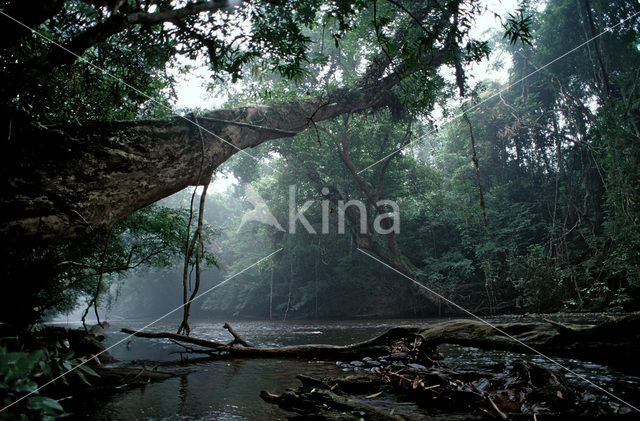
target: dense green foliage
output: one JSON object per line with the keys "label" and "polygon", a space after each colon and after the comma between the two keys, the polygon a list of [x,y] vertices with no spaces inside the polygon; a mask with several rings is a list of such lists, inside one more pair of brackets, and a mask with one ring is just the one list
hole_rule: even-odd
{"label": "dense green foliage", "polygon": [[[188,59],[207,62],[215,77],[236,81],[248,65],[265,72],[274,72],[289,78],[298,78],[304,71],[302,64],[308,61],[307,46],[310,40],[303,30],[318,24],[317,16],[338,21],[333,37],[337,40],[352,26],[351,18],[363,2],[354,1],[326,4],[316,1],[288,1],[275,5],[268,1],[252,1],[250,7],[224,8],[222,2],[152,0],[148,1],[101,1],[83,0],[32,2],[3,0],[0,7],[10,17],[37,30],[40,36],[30,35],[25,27],[6,16],[1,17],[10,34],[0,44],[0,67],[7,78],[14,82],[0,88],[0,98],[2,106],[38,119],[40,123],[79,120],[130,119],[145,117],[165,117],[171,114],[172,76],[168,71],[168,65],[188,72]],[[201,10],[208,13],[198,13],[191,10]]]}
{"label": "dense green foliage", "polygon": [[[401,210],[401,232],[397,237],[404,272],[470,310],[487,313],[570,310],[630,311],[638,308],[640,296],[640,195],[639,150],[640,93],[637,86],[640,55],[637,20],[629,20],[586,46],[526,78],[519,80],[597,33],[640,10],[636,4],[580,3],[551,4],[541,12],[525,11],[534,34],[530,42],[500,44],[513,61],[508,83],[517,82],[511,89],[493,80],[476,85],[468,106],[482,102],[468,114],[477,151],[488,226],[484,225],[468,123],[458,117],[435,133],[423,134],[420,122],[410,123],[384,111],[321,124],[296,138],[296,142],[275,142],[256,151],[276,172],[240,155],[226,168],[241,184],[214,198],[209,218],[228,231],[219,239],[220,259],[229,262],[229,273],[239,271],[280,246],[285,251],[209,297],[201,308],[215,313],[249,317],[334,317],[434,313],[439,310],[407,281],[358,252],[358,227],[348,224],[347,234],[338,234],[338,211],[332,202],[329,234],[310,234],[298,223],[295,235],[250,221],[239,227],[242,215],[255,207],[247,202],[258,192],[282,226],[288,228],[289,185],[296,185],[296,209],[307,200],[315,201],[305,215],[317,232],[321,233],[323,186],[339,192],[343,199],[368,199],[340,153],[342,140],[350,132],[350,161],[361,170],[399,148],[410,126],[412,142],[404,151],[360,174],[365,184],[374,189],[382,183],[380,198],[396,200]],[[392,265],[394,258],[383,236],[375,235],[379,258]],[[438,91],[448,93],[442,80],[429,102],[447,100]],[[368,202],[369,231],[377,210]],[[593,8],[590,18],[584,4]],[[455,109],[448,114],[454,116],[463,111]]]}
{"label": "dense green foliage", "polygon": [[[0,403],[2,408],[15,402],[26,393],[34,393],[0,413],[0,420],[51,420],[68,415],[57,400],[41,395],[38,391],[38,387],[50,382],[69,385],[70,381],[76,382],[80,381],[87,385],[92,385],[87,378],[99,376],[93,369],[84,365],[67,375],[59,377],[79,362],[73,358],[73,351],[68,350],[68,344],[58,343],[56,347],[49,349],[39,349],[31,352],[21,351],[10,351],[4,344],[0,345],[0,389],[2,396]],[[15,342],[5,338],[3,342],[12,342],[11,347],[15,348]]]}

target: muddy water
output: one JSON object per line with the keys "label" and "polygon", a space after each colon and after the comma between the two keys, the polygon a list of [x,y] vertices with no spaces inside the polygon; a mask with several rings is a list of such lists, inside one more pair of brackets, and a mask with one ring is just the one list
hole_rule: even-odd
{"label": "muddy water", "polygon": [[[131,390],[118,391],[102,397],[84,398],[74,402],[76,419],[119,420],[282,420],[290,414],[262,401],[258,395],[261,390],[279,393],[298,386],[296,375],[324,376],[341,374],[340,368],[332,361],[280,360],[269,359],[236,359],[225,361],[211,361],[188,365],[193,373]],[[347,344],[363,340],[379,334],[391,327],[406,324],[429,324],[440,320],[423,320],[296,321],[287,322],[239,321],[232,323],[235,330],[255,346],[274,346],[312,343]],[[634,403],[639,403],[640,378],[600,365],[568,359],[557,359],[558,362],[580,375]],[[469,368],[480,367],[502,362],[506,364],[515,358],[524,358],[557,370],[552,363],[539,356],[530,356],[506,352],[482,351],[472,348],[445,345],[441,349],[446,356],[444,363],[451,367]],[[109,351],[119,360],[158,361],[179,360],[181,348],[169,341],[137,338],[129,338]],[[228,342],[231,336],[222,327],[223,321],[199,320],[192,323],[192,336]],[[129,321],[113,322],[105,341],[108,347],[127,336],[119,332],[120,327],[140,328],[149,321]],[[154,331],[175,330],[178,321],[162,321],[146,330]],[[422,410],[412,405],[393,402],[389,405],[397,405],[421,418]],[[568,372],[567,377],[581,383],[585,389],[588,385]],[[512,320],[501,317],[500,321]]]}

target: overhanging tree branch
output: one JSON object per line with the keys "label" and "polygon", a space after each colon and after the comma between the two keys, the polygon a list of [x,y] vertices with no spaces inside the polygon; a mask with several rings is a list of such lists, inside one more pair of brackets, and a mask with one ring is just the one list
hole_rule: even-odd
{"label": "overhanging tree branch", "polygon": [[[207,175],[239,150],[255,147],[269,140],[293,136],[315,123],[342,115],[374,110],[397,104],[394,88],[402,81],[399,75],[408,76],[415,72],[440,67],[450,55],[449,46],[430,48],[421,55],[420,65],[413,61],[395,67],[394,72],[388,72],[389,61],[382,58],[373,61],[360,80],[351,88],[340,88],[320,97],[268,106],[250,106],[212,111],[201,117],[200,126],[210,133],[202,146],[198,129],[189,119],[180,117],[168,120],[86,122],[82,124],[59,124],[46,127],[24,124],[12,126],[11,141],[1,159],[0,174],[8,181],[5,189],[0,190],[1,235],[24,242],[74,239],[86,235],[90,227],[97,231],[108,229],[115,223],[135,211],[188,186],[209,183]],[[209,2],[172,11],[172,16],[144,13],[128,19],[129,23],[174,18],[176,13],[189,14],[223,3]],[[395,38],[400,43],[406,35],[402,30]],[[204,169],[199,165],[204,155]]]}

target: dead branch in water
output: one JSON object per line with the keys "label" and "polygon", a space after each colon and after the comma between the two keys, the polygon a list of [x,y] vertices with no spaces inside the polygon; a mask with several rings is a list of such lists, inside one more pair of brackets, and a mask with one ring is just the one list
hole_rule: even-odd
{"label": "dead branch in water", "polygon": [[[139,337],[161,339],[168,339],[200,346],[208,349],[211,355],[225,355],[241,357],[271,357],[292,358],[303,357],[314,358],[318,357],[323,358],[338,357],[348,355],[381,355],[389,352],[389,344],[397,340],[407,340],[412,343],[419,333],[419,327],[399,327],[391,329],[385,333],[373,339],[349,345],[329,345],[313,344],[276,347],[257,347],[251,346],[236,333],[234,341],[227,344],[210,340],[191,337],[169,332],[138,332],[134,330],[123,328],[122,332]],[[231,333],[232,329],[228,323],[224,325]],[[235,347],[236,342],[245,345],[244,347]]]}
{"label": "dead branch in water", "polygon": [[251,345],[236,333],[234,329],[231,327],[229,323],[224,323],[223,327],[228,330],[230,334],[234,337],[234,340],[228,344],[232,346],[237,343],[241,344],[245,347],[252,347],[252,345]]}
{"label": "dead branch in water", "polygon": [[[416,352],[421,354],[420,359],[427,361],[437,359],[437,346],[445,343],[489,349],[531,353],[533,349],[544,354],[569,357],[615,366],[634,367],[637,353],[637,345],[640,341],[640,313],[635,313],[619,319],[588,327],[567,327],[556,322],[530,323],[501,323],[493,325],[501,331],[475,320],[451,320],[424,326],[406,326],[393,328],[370,340],[348,345],[326,345],[314,344],[274,347],[253,347],[235,332],[228,323],[223,326],[234,336],[234,340],[228,344],[166,332],[139,332],[129,329],[121,329],[126,333],[140,337],[172,339],[180,342],[201,346],[213,356],[242,357],[313,358],[333,358],[367,356],[373,357],[393,353],[399,343],[408,350],[400,352]],[[235,347],[239,343],[245,347]]]}

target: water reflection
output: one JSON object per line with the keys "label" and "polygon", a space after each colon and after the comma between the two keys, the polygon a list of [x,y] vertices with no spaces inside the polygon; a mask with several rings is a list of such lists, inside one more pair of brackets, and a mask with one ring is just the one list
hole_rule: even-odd
{"label": "water reflection", "polygon": [[112,420],[152,419],[173,420],[197,419],[252,420],[285,420],[287,413],[262,401],[258,395],[261,390],[268,390],[279,394],[289,387],[297,387],[296,374],[303,373],[316,376],[337,375],[339,371],[335,364],[302,361],[258,360],[233,360],[231,361],[215,361],[196,365],[192,374],[162,382],[149,384],[142,388],[121,392],[108,397],[87,402],[75,414],[77,419]]}

